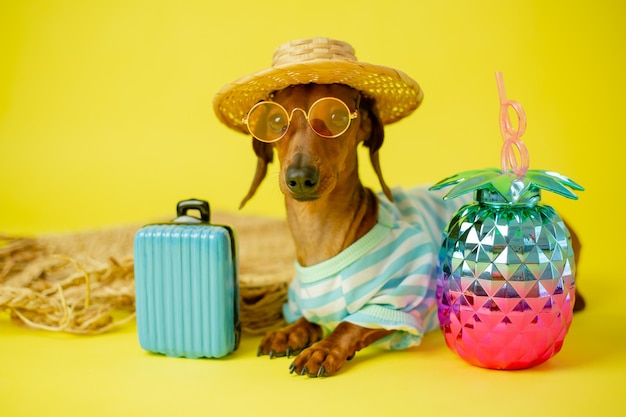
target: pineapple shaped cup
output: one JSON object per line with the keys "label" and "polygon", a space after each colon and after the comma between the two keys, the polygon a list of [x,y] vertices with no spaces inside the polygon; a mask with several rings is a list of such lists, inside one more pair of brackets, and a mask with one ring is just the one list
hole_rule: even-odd
{"label": "pineapple shaped cup", "polygon": [[[501,103],[500,124],[504,141],[501,157],[501,169],[488,169],[463,172],[436,183],[431,190],[455,185],[444,199],[454,198],[469,192],[474,192],[475,201],[464,206],[457,211],[444,232],[439,258],[441,268],[437,279],[437,295],[439,321],[448,347],[471,365],[495,369],[518,369],[531,367],[544,362],[560,351],[571,322],[575,297],[575,265],[570,233],[554,209],[540,202],[542,189],[570,198],[578,199],[569,189],[584,190],[571,179],[554,172],[528,169],[528,151],[520,138],[526,127],[526,117],[520,104],[505,97],[502,74],[496,73]],[[517,117],[517,128],[511,122],[511,110]]]}

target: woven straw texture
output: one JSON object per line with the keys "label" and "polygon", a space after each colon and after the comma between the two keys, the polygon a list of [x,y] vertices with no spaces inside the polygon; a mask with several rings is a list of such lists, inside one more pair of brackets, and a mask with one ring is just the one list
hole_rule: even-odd
{"label": "woven straw texture", "polygon": [[[137,226],[58,236],[50,236],[30,239],[0,235],[0,311],[8,310],[16,323],[32,328],[81,334],[96,334],[108,331],[133,319],[135,295],[134,282],[133,247],[134,234],[141,228]],[[284,324],[281,309],[286,299],[287,286],[294,272],[295,250],[285,221],[271,218],[212,213],[212,222],[216,224],[228,224],[236,230],[239,244],[241,311],[242,329],[249,333],[261,333]]]}
{"label": "woven straw texture", "polygon": [[423,98],[423,93],[417,82],[403,72],[392,68],[357,61],[353,48],[345,42],[324,38],[313,38],[293,41],[283,44],[274,53],[272,67],[241,78],[223,87],[214,97],[213,104],[217,118],[229,127],[247,134],[247,129],[242,120],[252,106],[259,101],[268,99],[271,93],[293,85],[314,83],[319,84],[342,84],[350,86],[362,92],[365,96],[375,99],[381,120],[385,124],[392,123],[412,113],[419,105]]}

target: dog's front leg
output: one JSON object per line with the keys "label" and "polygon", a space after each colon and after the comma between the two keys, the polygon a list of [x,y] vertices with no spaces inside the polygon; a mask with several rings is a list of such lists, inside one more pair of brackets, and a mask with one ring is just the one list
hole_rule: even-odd
{"label": "dog's front leg", "polygon": [[305,348],[322,339],[322,330],[320,326],[310,322],[304,318],[300,318],[299,320],[284,328],[274,331],[268,332],[261,341],[257,354],[259,356],[269,354],[270,358],[295,355],[299,353]]}
{"label": "dog's front leg", "polygon": [[314,377],[335,375],[346,361],[353,358],[356,352],[376,341],[392,333],[392,330],[378,329],[370,329],[346,322],[341,322],[329,336],[307,348],[300,353],[293,362],[290,367],[290,372]]}

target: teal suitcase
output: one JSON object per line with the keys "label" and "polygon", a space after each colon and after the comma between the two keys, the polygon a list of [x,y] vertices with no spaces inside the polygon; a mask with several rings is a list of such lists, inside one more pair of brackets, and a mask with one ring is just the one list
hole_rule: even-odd
{"label": "teal suitcase", "polygon": [[[137,329],[140,346],[145,350],[175,357],[199,358],[203,357],[216,358],[222,357],[237,349],[240,336],[237,242],[234,230],[227,226],[210,224],[210,205],[205,201],[192,199],[179,202],[177,206],[177,218],[170,223],[145,226],[136,233],[134,243]],[[199,212],[199,217],[189,215],[193,212]]]}

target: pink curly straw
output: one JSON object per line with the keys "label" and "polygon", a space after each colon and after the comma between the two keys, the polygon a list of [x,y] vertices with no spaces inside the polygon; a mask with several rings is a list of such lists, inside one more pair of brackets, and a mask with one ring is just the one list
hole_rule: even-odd
{"label": "pink curly straw", "polygon": [[[503,173],[512,172],[519,178],[524,176],[528,170],[529,166],[529,154],[527,149],[521,138],[526,129],[526,116],[521,104],[513,100],[507,100],[504,85],[503,77],[501,72],[496,72],[496,78],[498,87],[500,102],[500,124],[501,132],[504,142],[501,153],[501,165]],[[508,107],[512,108],[517,117],[517,129],[513,126]],[[516,159],[515,148],[519,154],[520,162]]]}

